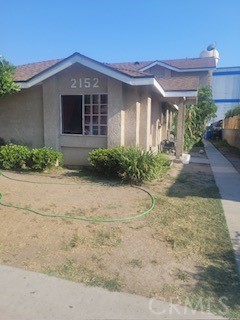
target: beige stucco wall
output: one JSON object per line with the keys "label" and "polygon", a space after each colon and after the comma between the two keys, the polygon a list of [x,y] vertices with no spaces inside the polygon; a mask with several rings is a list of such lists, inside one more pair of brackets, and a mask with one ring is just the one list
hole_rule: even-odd
{"label": "beige stucco wall", "polygon": [[199,77],[199,82],[201,86],[206,86],[211,85],[211,79],[212,71],[193,72],[181,72],[171,71],[171,76],[174,77]]}
{"label": "beige stucco wall", "polygon": [[[144,86],[138,87],[127,85],[119,81],[101,74],[78,64],[76,64],[47,79],[40,85],[29,89],[23,90],[19,93],[9,97],[0,100],[0,118],[1,122],[0,131],[0,136],[8,140],[13,139],[23,143],[28,144],[33,147],[40,147],[44,146],[51,147],[63,153],[65,164],[74,165],[87,164],[88,155],[90,151],[96,148],[101,148],[112,147],[120,145],[129,146],[138,146],[145,149],[156,149],[162,139],[166,138],[166,124],[163,120],[162,115],[162,102],[160,96],[152,91],[152,88]],[[62,134],[61,125],[61,95],[104,94],[108,94],[108,136],[90,136],[67,134]],[[85,79],[87,78],[91,80],[99,78],[98,87],[92,85],[88,88],[79,85],[79,79]],[[73,78],[76,83],[75,88],[71,87],[73,83]],[[160,122],[163,126],[158,126]]]}
{"label": "beige stucco wall", "polygon": [[157,76],[162,77],[168,78],[171,77],[171,70],[167,68],[163,67],[159,65],[156,65],[152,67],[147,70],[147,72],[148,72]]}
{"label": "beige stucco wall", "polygon": [[[43,103],[44,125],[44,141],[46,146],[51,147],[62,152],[64,157],[64,163],[70,165],[87,164],[88,153],[93,149],[98,148],[103,148],[107,147],[107,137],[89,136],[65,134],[62,134],[61,125],[61,95],[68,95],[99,94],[108,93],[108,81],[107,77],[86,67],[75,64],[56,75],[43,82]],[[83,87],[83,80],[87,78],[90,79],[91,84],[90,88]],[[92,85],[95,78],[99,78],[98,87],[96,88]],[[74,78],[76,81],[75,88],[72,88]],[[82,79],[82,87],[81,89],[79,79]]]}
{"label": "beige stucco wall", "polygon": [[4,138],[7,142],[11,141],[15,143],[26,144],[32,147],[39,147],[43,146],[43,123],[42,100],[42,86],[35,86],[35,87],[25,90],[24,89],[19,92],[9,96],[3,97],[0,100],[0,137]]}
{"label": "beige stucco wall", "polygon": [[152,99],[151,97],[152,93],[150,88],[144,87],[132,87],[128,85],[123,85],[123,107],[124,119],[123,123],[124,139],[124,146],[138,146],[141,148],[148,150],[152,145],[151,123],[152,119],[151,115],[152,109]]}
{"label": "beige stucco wall", "polygon": [[151,146],[153,150],[158,150],[158,147],[162,139],[163,130],[162,127],[162,102],[156,94],[153,94],[152,97],[152,103],[151,122]]}

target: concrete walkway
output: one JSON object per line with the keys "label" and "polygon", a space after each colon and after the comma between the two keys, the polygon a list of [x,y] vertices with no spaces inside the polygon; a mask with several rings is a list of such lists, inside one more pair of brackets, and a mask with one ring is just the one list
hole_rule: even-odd
{"label": "concrete walkway", "polygon": [[228,160],[208,141],[205,141],[205,150],[211,166],[217,186],[218,186],[219,190],[222,200],[221,200],[225,215],[228,228],[235,253],[238,269],[240,274],[240,175],[238,172]]}
{"label": "concrete walkway", "polygon": [[[171,304],[130,294],[109,292],[101,288],[85,287],[84,285],[52,277],[46,275],[6,266],[0,266],[0,320],[79,320],[108,319],[114,320],[127,319],[131,320],[176,319],[223,319],[209,313],[197,312],[188,308],[188,306],[195,307],[190,301],[186,301],[186,307]],[[201,307],[201,301],[197,304]]]}

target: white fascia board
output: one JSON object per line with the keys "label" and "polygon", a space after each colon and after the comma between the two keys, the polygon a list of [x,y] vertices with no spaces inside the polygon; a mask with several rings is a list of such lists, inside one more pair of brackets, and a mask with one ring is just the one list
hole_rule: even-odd
{"label": "white fascia board", "polygon": [[175,97],[187,97],[185,98],[191,97],[195,97],[193,98],[197,97],[197,91],[167,91],[169,92],[165,92],[165,97],[170,97],[168,98]]}
{"label": "white fascia board", "polygon": [[27,81],[19,82],[16,83],[21,87],[19,88],[29,88],[39,83],[69,67],[75,63],[78,63],[96,71],[116,79],[123,82],[128,83],[130,82],[131,77],[127,76],[102,65],[93,61],[89,60],[84,57],[74,56],[69,59],[57,64],[57,65],[50,68],[51,69],[38,75]]}
{"label": "white fascia board", "polygon": [[166,97],[166,93],[162,87],[161,86],[156,79],[153,79],[153,84],[156,89],[160,92],[163,97]]}
{"label": "white fascia board", "polygon": [[29,88],[40,83],[50,77],[69,67],[75,63],[78,63],[105,75],[116,79],[120,81],[133,86],[150,85],[154,86],[163,97],[182,97],[184,96],[189,97],[193,97],[197,96],[197,92],[187,91],[181,91],[165,92],[161,86],[154,77],[150,77],[140,78],[136,78],[129,76],[125,75],[106,66],[93,60],[92,60],[80,55],[74,55],[69,58],[63,61],[52,67],[48,70],[39,75],[34,77],[28,81],[17,82],[20,88],[24,89]]}
{"label": "white fascia board", "polygon": [[174,71],[179,72],[197,72],[208,71],[214,69],[216,69],[216,67],[203,68],[187,69],[180,69],[169,65],[158,61],[156,61],[152,63],[151,64],[140,69],[139,70],[140,72],[145,71],[154,66],[158,65]]}
{"label": "white fascia board", "polygon": [[29,88],[40,83],[50,77],[69,67],[75,63],[78,63],[91,69],[125,83],[131,85],[135,86],[146,85],[154,85],[164,97],[164,91],[155,79],[151,75],[150,77],[136,78],[126,75],[112,69],[94,61],[90,60],[85,57],[75,55],[51,68],[45,72],[36,76],[31,79],[27,81],[17,82],[21,89]]}

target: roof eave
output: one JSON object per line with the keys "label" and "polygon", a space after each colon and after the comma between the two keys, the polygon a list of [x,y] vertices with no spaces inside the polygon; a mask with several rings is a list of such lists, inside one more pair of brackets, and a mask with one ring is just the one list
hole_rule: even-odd
{"label": "roof eave", "polygon": [[140,83],[136,85],[144,84],[147,78],[151,80],[155,77],[152,75],[133,76],[127,75],[123,72],[107,66],[106,65],[91,59],[79,54],[80,53],[76,53],[59,62],[53,66],[26,80],[22,81],[15,81],[20,87],[24,89],[29,88],[42,82],[48,78],[60,72],[76,63],[78,63],[105,75],[116,79],[125,83],[134,85],[135,82]]}
{"label": "roof eave", "polygon": [[199,68],[186,68],[188,69],[174,67],[166,63],[160,61],[156,61],[152,63],[138,70],[142,72],[143,72],[147,70],[152,67],[156,66],[157,65],[164,67],[173,71],[180,72],[200,72],[214,70],[216,69],[216,66],[211,67]]}
{"label": "roof eave", "polygon": [[180,97],[193,98],[197,98],[198,90],[186,90],[184,91],[166,91],[165,93],[165,97],[171,98]]}

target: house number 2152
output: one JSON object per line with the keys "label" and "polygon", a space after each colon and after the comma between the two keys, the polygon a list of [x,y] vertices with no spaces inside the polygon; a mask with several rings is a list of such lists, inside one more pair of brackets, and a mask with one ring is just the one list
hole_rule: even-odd
{"label": "house number 2152", "polygon": [[77,79],[73,78],[71,80],[71,88],[75,89],[78,88],[98,88],[99,86],[99,78],[81,78]]}

